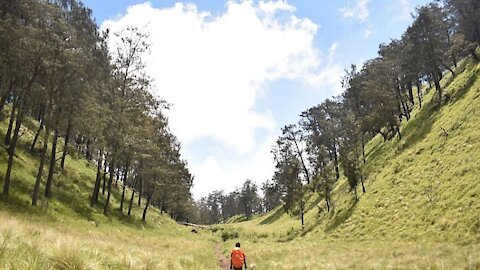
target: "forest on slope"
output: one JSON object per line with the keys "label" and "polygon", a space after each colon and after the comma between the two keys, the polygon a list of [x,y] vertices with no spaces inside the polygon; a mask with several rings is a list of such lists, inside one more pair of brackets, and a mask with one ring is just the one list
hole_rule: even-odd
{"label": "forest on slope", "polygon": [[[164,113],[169,104],[151,94],[151,82],[144,70],[143,58],[148,52],[147,35],[134,28],[118,33],[100,33],[88,8],[75,0],[47,1],[24,0],[2,2],[0,17],[0,133],[1,229],[0,266],[4,268],[102,269],[107,268],[212,269],[216,262],[210,250],[220,235],[225,241],[224,252],[239,239],[252,251],[253,269],[306,269],[385,268],[389,266],[478,269],[480,232],[478,164],[480,149],[478,122],[480,19],[480,4],[474,0],[445,0],[418,8],[414,21],[401,38],[380,46],[378,57],[368,61],[360,68],[352,66],[343,78],[345,92],[301,113],[299,123],[285,126],[273,150],[276,170],[272,179],[261,187],[265,196],[260,196],[256,185],[249,180],[238,190],[226,195],[218,190],[195,205],[190,192],[193,178],[180,154],[180,143],[170,131]],[[237,222],[221,226],[216,236],[205,230],[195,235],[188,229],[177,225],[169,218],[204,223]],[[361,255],[357,260],[342,260],[353,251]],[[315,248],[330,256],[316,257],[309,253]],[[117,51],[107,48],[107,40],[118,42]],[[429,259],[422,262],[422,251]],[[375,262],[379,255],[386,261]],[[307,257],[297,261],[292,256]]]}
{"label": "forest on slope", "polygon": [[[396,142],[409,145],[417,139],[410,129],[402,130],[402,126],[409,126],[414,113],[420,110],[424,121],[434,119],[452,100],[452,92],[446,89],[464,70],[472,60],[474,66],[479,60],[477,49],[480,43],[480,20],[478,15],[480,8],[478,1],[466,1],[447,0],[433,2],[417,8],[413,23],[406,29],[401,38],[380,44],[377,57],[366,61],[361,68],[353,65],[346,71],[342,81],[344,92],[302,112],[298,123],[286,125],[272,150],[275,164],[274,176],[261,187],[264,197],[260,198],[257,192],[259,188],[248,181],[238,190],[225,195],[222,191],[215,191],[201,201],[200,205],[203,222],[212,223],[227,221],[230,217],[241,214],[249,218],[255,213],[269,211],[281,204],[286,212],[300,215],[303,220],[309,195],[313,192],[323,199],[325,205],[320,210],[330,212],[336,203],[331,200],[332,192],[337,188],[340,178],[345,177],[350,191],[355,200],[367,192],[366,184],[372,177],[371,172],[381,170],[383,163],[370,161],[365,147],[379,136],[383,139],[382,149]],[[469,89],[476,81],[476,70],[473,68],[464,88]],[[434,102],[426,104],[425,96],[427,91],[435,91]],[[449,134],[443,126],[443,134]]]}
{"label": "forest on slope", "polygon": [[[364,146],[368,165],[364,167],[366,193],[359,192],[357,199],[351,190],[347,178],[342,175],[333,188],[331,195],[331,209],[329,213],[324,198],[312,190],[305,192],[304,227],[299,206],[287,212],[282,204],[268,213],[255,215],[247,222],[243,216],[234,216],[221,225],[225,248],[240,240],[250,254],[250,260],[260,269],[276,268],[281,269],[478,269],[480,265],[480,220],[478,214],[480,207],[480,188],[478,159],[480,158],[479,122],[480,92],[480,64],[470,59],[461,62],[455,70],[457,77],[446,75],[440,83],[451,97],[439,110],[434,86],[424,88],[424,106],[412,109],[410,121],[401,123],[400,129],[405,138],[384,142],[382,135],[377,135]],[[228,254],[228,247],[223,254]]]}
{"label": "forest on slope", "polygon": [[[118,33],[99,32],[90,10],[77,0],[54,1],[20,0],[22,1],[0,1],[0,182],[2,186],[0,197],[0,269],[214,269],[215,261],[210,251],[215,238],[206,234],[193,238],[190,229],[176,224],[175,219],[185,220],[195,212],[190,191],[193,179],[184,160],[180,157],[180,143],[170,131],[164,112],[169,108],[165,102],[151,94],[151,80],[144,71],[143,59],[148,52],[147,35],[132,27]],[[117,43],[117,50],[107,47],[108,42]]]}
{"label": "forest on slope", "polygon": [[[56,192],[54,183],[69,161],[68,157],[84,157],[95,164],[96,172],[89,202],[92,207],[102,204],[104,215],[109,212],[113,184],[121,183],[122,191],[118,209],[129,216],[136,197],[140,206],[143,197],[146,202],[142,217],[144,223],[149,205],[153,203],[176,219],[187,219],[193,212],[193,201],[190,191],[193,181],[186,162],[180,155],[180,143],[170,131],[164,112],[169,106],[162,99],[153,96],[151,79],[145,72],[144,60],[149,51],[148,35],[135,28],[131,27],[117,33],[100,32],[92,16],[92,12],[80,2],[73,0],[50,1],[24,0],[18,1],[2,1],[0,8],[0,117],[7,120],[7,127],[1,143],[5,152],[5,171],[1,179],[3,199],[11,196],[11,191],[20,188],[16,176],[24,171],[18,166],[19,148],[26,149],[30,156],[38,158],[37,170],[31,174],[36,178],[29,188],[22,189],[30,195],[31,206],[35,206],[42,200],[48,201]],[[133,191],[129,199],[125,196],[127,188]]]}

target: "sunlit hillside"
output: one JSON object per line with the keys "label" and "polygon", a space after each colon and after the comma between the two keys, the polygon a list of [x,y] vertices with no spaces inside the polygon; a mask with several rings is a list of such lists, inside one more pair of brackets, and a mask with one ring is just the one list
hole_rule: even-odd
{"label": "sunlit hillside", "polygon": [[[330,213],[326,212],[324,202],[314,194],[310,195],[305,229],[301,230],[300,216],[285,214],[281,206],[268,214],[247,221],[223,225],[228,236],[238,232],[241,240],[248,246],[259,269],[277,268],[282,269],[381,269],[398,266],[402,269],[476,269],[480,267],[480,180],[478,182],[480,153],[480,79],[480,65],[466,60],[457,70],[458,75],[455,79],[448,75],[442,82],[449,100],[439,109],[434,99],[435,89],[424,89],[426,103],[423,108],[415,108],[411,120],[402,124],[403,137],[384,142],[380,135],[367,144],[367,162],[364,168],[366,176],[366,193],[362,194],[359,186],[360,199],[357,203],[349,190],[345,179],[341,178],[336,185],[332,200],[335,208]],[[230,246],[238,239],[228,241]]]}
{"label": "sunlit hillside", "polygon": [[[41,197],[37,207],[31,206],[31,194],[35,181],[35,177],[38,164],[37,154],[27,153],[33,132],[25,128],[14,163],[15,169],[12,179],[12,187],[9,196],[0,195],[0,269],[203,269],[208,270],[217,267],[212,251],[217,239],[208,233],[193,234],[189,228],[179,225],[166,214],[160,214],[159,210],[152,206],[148,211],[147,224],[142,224],[141,217],[145,201],[139,206],[135,200],[131,217],[127,217],[126,213],[121,214],[118,208],[121,191],[120,185],[114,186],[110,212],[106,217],[101,210],[106,196],[100,196],[99,207],[90,207],[89,202],[95,178],[95,164],[73,154],[67,159],[65,171],[60,170],[54,175],[53,194],[51,200]],[[0,154],[0,173],[2,181],[6,165],[6,154],[2,147]],[[6,132],[7,120],[0,123],[0,140],[3,141]],[[130,198],[131,191],[127,189],[127,197]],[[44,185],[40,187],[43,192]]]}

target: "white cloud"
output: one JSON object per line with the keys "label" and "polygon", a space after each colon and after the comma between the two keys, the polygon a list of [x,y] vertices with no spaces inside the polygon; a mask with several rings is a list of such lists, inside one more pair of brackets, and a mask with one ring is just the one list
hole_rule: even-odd
{"label": "white cloud", "polygon": [[373,31],[371,29],[367,28],[365,30],[364,28],[364,33],[363,35],[365,39],[368,39],[373,33]]}
{"label": "white cloud", "polygon": [[252,155],[246,158],[232,162],[212,155],[207,157],[204,162],[191,168],[195,173],[195,179],[193,189],[193,193],[197,199],[207,195],[214,190],[223,190],[228,193],[241,186],[247,178],[256,183],[260,190],[261,183],[272,177],[274,168],[273,160],[270,151],[276,140],[276,136],[271,135],[265,138],[256,152]]}
{"label": "white cloud", "polygon": [[413,9],[413,7],[409,0],[400,0],[396,9],[399,12],[396,12],[397,16],[396,18],[399,20],[403,20],[410,19],[411,13]]}
{"label": "white cloud", "polygon": [[286,11],[293,12],[297,10],[294,6],[290,5],[285,1],[267,1],[269,2],[260,1],[258,7],[259,5],[259,10],[261,10],[267,13],[268,14],[273,14],[278,11]]}
{"label": "white cloud", "polygon": [[152,53],[148,61],[148,72],[156,79],[159,95],[174,104],[170,116],[172,129],[185,145],[201,138],[211,136],[223,144],[234,148],[241,153],[246,153],[254,147],[255,128],[273,129],[274,121],[271,115],[253,110],[257,93],[262,90],[269,81],[286,77],[292,79],[307,79],[318,69],[319,61],[318,53],[311,43],[318,27],[308,19],[299,19],[292,15],[287,18],[277,19],[275,15],[278,11],[294,11],[293,7],[282,1],[260,2],[257,7],[251,2],[245,1],[240,3],[228,2],[226,13],[215,17],[207,13],[198,11],[195,5],[177,3],[173,8],[155,9],[148,3],[130,7],[124,16],[114,21],[107,21],[101,26],[115,31],[130,25],[136,25],[151,33]]}
{"label": "white cloud", "polygon": [[[168,8],[155,8],[149,3],[130,6],[125,15],[103,22],[102,29],[108,28],[115,32],[133,25],[150,33],[151,53],[147,60],[147,71],[155,80],[158,95],[174,105],[169,112],[170,126],[181,142],[185,152],[191,155],[197,155],[196,144],[206,138],[220,145],[222,150],[231,152],[235,157],[258,156],[266,157],[266,161],[254,159],[242,169],[238,169],[218,156],[202,153],[207,159],[197,164],[189,163],[196,178],[195,183],[210,183],[209,190],[214,185],[235,179],[243,180],[247,177],[263,180],[271,176],[272,166],[262,167],[257,165],[271,162],[270,145],[267,150],[255,136],[261,128],[269,135],[277,132],[276,121],[267,108],[255,109],[256,98],[268,88],[270,82],[280,79],[288,79],[303,82],[315,88],[331,85],[337,85],[338,68],[330,56],[325,66],[321,59],[321,53],[314,47],[313,40],[319,26],[305,18],[299,18],[294,15],[295,7],[290,5],[285,1],[261,1],[256,4],[252,1],[229,1],[224,12],[218,15],[199,11],[195,5],[178,3]],[[328,53],[333,56],[335,47]]]}
{"label": "white cloud", "polygon": [[348,3],[346,7],[341,8],[340,11],[343,17],[348,18],[355,18],[361,21],[365,21],[369,16],[369,11],[367,6],[370,0],[356,0],[356,3],[352,6],[351,2]]}
{"label": "white cloud", "polygon": [[333,95],[338,95],[343,92],[341,81],[342,75],[343,77],[344,70],[341,66],[336,59],[336,53],[338,45],[336,42],[330,48],[328,52],[327,62],[323,69],[315,76],[310,76],[308,79],[308,83],[311,85],[315,85],[320,88],[329,88],[329,89]]}

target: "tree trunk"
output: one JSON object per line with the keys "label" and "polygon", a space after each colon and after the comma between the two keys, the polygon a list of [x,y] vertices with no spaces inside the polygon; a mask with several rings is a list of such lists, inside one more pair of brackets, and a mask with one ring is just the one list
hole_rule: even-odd
{"label": "tree trunk", "polygon": [[86,155],[87,160],[90,160],[88,161],[92,160],[91,149],[90,150],[91,144],[91,143],[90,139],[87,139],[85,153],[85,157]]}
{"label": "tree trunk", "polygon": [[410,120],[410,116],[408,106],[403,100],[404,99],[401,99],[401,103],[402,109],[404,113],[403,113],[407,120],[408,121]]}
{"label": "tree trunk", "polygon": [[366,193],[365,184],[364,186],[363,176],[361,172],[360,173],[360,177],[362,188],[363,193]]}
{"label": "tree trunk", "polygon": [[451,76],[456,77],[456,74],[455,73],[450,66],[447,65],[442,62],[439,64],[446,69],[450,71],[449,72],[453,75]]}
{"label": "tree trunk", "polygon": [[100,188],[101,178],[102,162],[102,158],[103,154],[101,150],[97,159],[97,171],[95,183],[93,192],[91,200],[91,205],[92,207],[98,203],[98,197]]}
{"label": "tree trunk", "polygon": [[83,137],[81,135],[77,135],[75,142],[75,145],[77,149],[77,157],[80,158],[81,156],[82,151]]}
{"label": "tree trunk", "polygon": [[335,140],[333,147],[333,154],[335,170],[336,176],[336,180],[338,180],[340,176],[339,167],[338,158],[336,142]]}
{"label": "tree trunk", "polygon": [[364,165],[366,163],[365,148],[365,139],[363,133],[361,136],[362,152],[363,161]]}
{"label": "tree trunk", "polygon": [[305,226],[304,221],[304,204],[305,203],[301,202],[301,210],[300,208],[301,212],[301,220],[302,232],[304,229],[304,224]]}
{"label": "tree trunk", "polygon": [[456,69],[458,67],[457,58],[457,57],[455,53],[451,53],[453,54],[451,55],[454,66]]}
{"label": "tree trunk", "polygon": [[[125,193],[126,189],[126,185],[125,182],[123,184],[122,193],[120,205],[120,212],[124,213],[123,212],[123,208]],[[125,179],[123,180],[125,181]]]}
{"label": "tree trunk", "polygon": [[441,104],[442,102],[442,87],[440,85],[440,81],[437,79],[434,80],[435,86],[436,91],[437,89],[438,97],[438,103]]}
{"label": "tree trunk", "polygon": [[298,154],[304,170],[306,179],[308,185],[310,182],[310,178],[308,170],[303,159],[303,157],[302,150],[301,152],[297,143],[296,139],[294,139],[294,143],[296,147],[297,151]]}
{"label": "tree trunk", "polygon": [[147,198],[147,201],[143,211],[142,218],[142,222],[145,223],[146,223],[146,216],[149,205],[154,192],[154,188],[149,194]]}
{"label": "tree trunk", "polygon": [[139,183],[138,187],[139,191],[138,204],[138,206],[141,206],[142,191],[143,185],[143,181],[141,177],[139,179]]}
{"label": "tree trunk", "polygon": [[131,216],[131,211],[134,199],[135,190],[133,189],[132,188],[132,193],[129,204],[128,211],[128,216]]}
{"label": "tree trunk", "polygon": [[8,146],[9,145],[10,145],[12,139],[12,135],[11,135],[15,121],[15,113],[18,105],[18,101],[17,101],[13,103],[10,116],[8,128],[5,137],[4,144]]}
{"label": "tree trunk", "polygon": [[419,107],[422,108],[422,99],[421,88],[421,84],[420,80],[417,80],[417,85],[416,83],[417,89],[417,94],[419,103]]}
{"label": "tree trunk", "polygon": [[[165,207],[166,195],[165,188],[163,188],[162,199],[161,207],[160,208],[160,209],[162,215],[165,211]],[[248,211],[249,210],[245,209],[245,215],[247,218],[248,220]]]}
{"label": "tree trunk", "polygon": [[114,160],[115,155],[114,153],[110,166],[110,173],[107,190],[107,196],[104,207],[104,214],[107,215],[107,212],[111,194],[111,191],[114,174],[115,166],[115,158]]}
{"label": "tree trunk", "polygon": [[40,122],[39,128],[38,128],[29,150],[32,154],[34,153],[36,144],[38,140],[40,134],[43,129],[44,123],[43,118]]}
{"label": "tree trunk", "polygon": [[115,172],[115,187],[118,187],[118,182],[120,175],[120,167],[116,169]]}
{"label": "tree trunk", "polygon": [[42,150],[40,154],[40,161],[39,165],[32,195],[32,205],[35,206],[37,205],[38,195],[40,187],[41,180],[44,168],[46,156],[46,153],[48,149],[49,132],[49,128],[47,125],[44,140],[44,142]]}
{"label": "tree trunk", "polygon": [[413,91],[413,87],[411,82],[409,82],[407,86],[408,91],[408,95],[410,103],[413,105],[414,105],[414,98]]}
{"label": "tree trunk", "polygon": [[473,49],[470,49],[470,53],[472,57],[477,63],[480,62],[480,59],[476,53],[476,49],[475,48],[471,48]]}
{"label": "tree trunk", "polygon": [[47,198],[51,198],[51,188],[53,180],[53,175],[55,171],[56,158],[56,154],[58,138],[58,132],[59,134],[58,127],[58,123],[57,121],[56,125],[53,138],[51,150],[50,162],[48,174],[45,189],[45,195]]}
{"label": "tree trunk", "polygon": [[330,213],[330,203],[328,199],[329,198],[325,198],[325,202],[327,203],[327,213]]}
{"label": "tree trunk", "polygon": [[397,131],[400,141],[402,139],[402,135],[401,134],[399,125],[395,122],[396,131]]}
{"label": "tree trunk", "polygon": [[387,135],[388,134],[386,134],[381,131],[378,132],[382,135],[384,142],[386,142],[388,138]]}
{"label": "tree trunk", "polygon": [[327,208],[327,212],[330,212],[330,189],[326,180],[325,185],[325,200]]}
{"label": "tree trunk", "polygon": [[440,83],[439,76],[438,78],[435,74],[431,75],[433,76],[434,82],[435,87],[438,94],[438,101],[440,105],[442,101],[442,89],[440,85]]}
{"label": "tree trunk", "polygon": [[130,159],[129,155],[128,157],[127,155],[127,160],[123,174],[123,181],[122,179],[123,185],[122,194],[121,198],[120,207],[120,212],[124,213],[123,212],[123,208],[124,200],[126,189],[126,185],[128,174]]}
{"label": "tree trunk", "polygon": [[72,112],[70,112],[69,121],[68,119],[66,133],[64,139],[64,143],[61,160],[61,169],[64,170],[65,168],[65,161],[68,151],[67,149],[69,141],[71,131],[72,119]]}
{"label": "tree trunk", "polygon": [[0,112],[3,111],[4,107],[6,103],[6,101],[10,95],[13,90],[15,86],[15,80],[11,80],[8,89],[0,98]]}
{"label": "tree trunk", "polygon": [[392,131],[393,134],[398,133],[400,141],[402,138],[400,131],[400,128],[397,123],[395,119],[395,116],[393,115],[391,116],[392,120],[390,122],[391,127]]}
{"label": "tree trunk", "polygon": [[108,152],[104,158],[104,168],[103,179],[102,192],[103,196],[105,194],[106,184],[107,167],[108,159]]}
{"label": "tree trunk", "polygon": [[16,146],[19,138],[19,132],[22,124],[23,118],[22,108],[20,108],[17,114],[13,136],[7,151],[8,153],[8,158],[6,174],[3,189],[3,194],[8,197],[11,178],[11,174],[13,165],[13,161],[15,153]]}

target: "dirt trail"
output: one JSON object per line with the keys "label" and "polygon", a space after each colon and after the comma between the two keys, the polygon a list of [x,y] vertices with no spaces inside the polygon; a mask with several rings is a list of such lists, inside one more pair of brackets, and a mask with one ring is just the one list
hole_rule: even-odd
{"label": "dirt trail", "polygon": [[221,269],[230,269],[230,264],[229,259],[228,259],[223,255],[222,250],[222,243],[220,242],[216,244],[215,249],[215,255],[217,259],[218,265]]}

